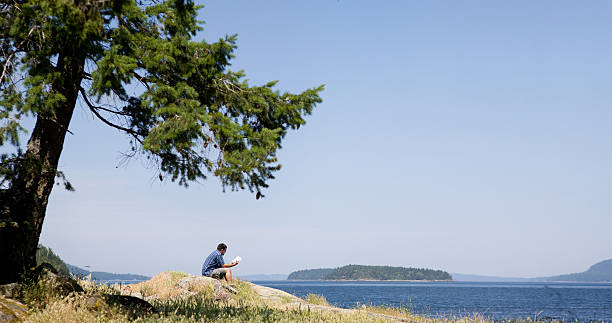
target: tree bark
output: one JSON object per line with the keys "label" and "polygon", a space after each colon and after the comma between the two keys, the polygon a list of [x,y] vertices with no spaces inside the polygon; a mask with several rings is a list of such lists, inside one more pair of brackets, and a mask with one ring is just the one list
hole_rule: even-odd
{"label": "tree bark", "polygon": [[18,162],[15,175],[8,188],[0,191],[0,262],[0,284],[19,281],[22,277],[36,266],[35,256],[45,216],[49,196],[55,183],[58,163],[63,147],[64,142],[76,103],[81,81],[83,77],[85,58],[76,45],[72,45],[58,57],[56,70],[62,74],[51,86],[50,91],[62,94],[66,98],[51,111],[38,114],[35,126],[27,145],[27,149]]}

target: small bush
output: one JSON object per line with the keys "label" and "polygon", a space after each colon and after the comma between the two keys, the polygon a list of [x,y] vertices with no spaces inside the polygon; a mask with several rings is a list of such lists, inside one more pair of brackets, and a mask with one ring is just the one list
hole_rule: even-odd
{"label": "small bush", "polygon": [[305,299],[307,302],[312,304],[317,305],[330,306],[330,305],[327,301],[324,296],[316,294],[308,294]]}
{"label": "small bush", "polygon": [[55,292],[51,289],[49,285],[42,280],[32,279],[27,279],[22,282],[22,288],[18,299],[29,307],[38,308],[42,308],[53,299],[57,296]]}

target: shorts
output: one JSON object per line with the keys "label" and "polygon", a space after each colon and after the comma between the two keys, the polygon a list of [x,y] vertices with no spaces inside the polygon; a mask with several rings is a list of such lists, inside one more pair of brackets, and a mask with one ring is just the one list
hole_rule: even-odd
{"label": "shorts", "polygon": [[225,278],[227,268],[218,268],[216,269],[215,269],[211,272],[210,277],[218,279]]}

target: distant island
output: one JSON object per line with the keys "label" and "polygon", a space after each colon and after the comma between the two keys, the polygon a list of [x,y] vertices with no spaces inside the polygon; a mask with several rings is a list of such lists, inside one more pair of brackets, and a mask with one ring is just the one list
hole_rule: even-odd
{"label": "distant island", "polygon": [[547,277],[526,278],[508,277],[502,277],[454,273],[452,274],[453,280],[458,281],[489,282],[612,282],[612,259],[608,259],[592,265],[589,269],[583,272],[579,273],[566,274]]}
{"label": "distant island", "polygon": [[300,270],[290,273],[286,280],[325,280],[328,275],[335,269],[332,268],[322,268],[318,269],[310,269]]}
{"label": "distant island", "polygon": [[293,272],[288,276],[287,280],[382,280],[431,281],[452,281],[451,275],[445,271],[420,268],[408,268],[402,267],[380,266],[352,265],[347,265],[336,268],[326,268],[301,270]]}
{"label": "distant island", "polygon": [[543,278],[547,281],[556,281],[579,282],[612,282],[612,259],[607,259],[609,260],[602,261],[593,265],[587,270],[585,272],[561,275],[551,277]]}

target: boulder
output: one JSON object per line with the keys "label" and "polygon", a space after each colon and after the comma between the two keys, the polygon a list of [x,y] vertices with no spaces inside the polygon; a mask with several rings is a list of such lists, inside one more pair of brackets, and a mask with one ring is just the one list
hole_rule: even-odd
{"label": "boulder", "polygon": [[8,284],[0,285],[0,295],[1,295],[8,298],[17,298],[19,295],[21,291],[22,287],[20,284],[16,283],[12,283]]}
{"label": "boulder", "polygon": [[[223,281],[209,277],[203,276],[195,276],[169,271],[157,275],[153,277],[148,281],[136,284],[123,286],[121,289],[121,294],[138,297],[147,301],[154,300],[163,300],[179,298],[186,298],[203,293],[215,298],[217,300],[226,301],[230,299],[231,294],[237,294],[238,292],[235,285],[228,285]],[[141,292],[146,289],[146,293]]]}
{"label": "boulder", "polygon": [[0,296],[0,323],[6,323],[21,322],[24,318],[28,309],[25,305],[17,301]]}
{"label": "boulder", "polygon": [[225,290],[220,283],[214,286],[214,292],[215,300],[220,301],[227,301],[231,298],[230,297],[229,293]]}
{"label": "boulder", "polygon": [[180,279],[174,287],[175,289],[179,289],[183,290],[180,292],[181,296],[188,295],[195,295],[197,291],[201,291],[205,288],[213,287],[215,299],[219,301],[226,301],[230,299],[230,293],[237,294],[237,290],[233,287],[229,285],[227,285],[216,279],[204,276],[190,276]]}
{"label": "boulder", "polygon": [[141,315],[139,314],[148,314],[157,313],[157,310],[149,303],[143,299],[131,296],[123,295],[118,295],[108,294],[103,296],[107,304],[111,306],[116,306],[118,305],[130,313]]}
{"label": "boulder", "polygon": [[102,296],[98,295],[87,295],[89,296],[85,296],[83,303],[88,309],[98,311],[104,311],[109,310],[109,307],[105,300]]}
{"label": "boulder", "polygon": [[210,277],[202,276],[188,276],[179,280],[174,287],[190,291],[193,291],[201,288],[204,286],[215,286],[222,283],[218,280]]}
{"label": "boulder", "polygon": [[59,295],[65,296],[73,292],[82,293],[84,292],[84,289],[79,285],[77,281],[71,278],[64,276],[60,275],[54,267],[47,263],[43,263],[37,267],[32,274],[32,278],[38,281],[41,281],[51,289]]}

